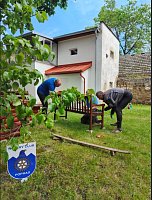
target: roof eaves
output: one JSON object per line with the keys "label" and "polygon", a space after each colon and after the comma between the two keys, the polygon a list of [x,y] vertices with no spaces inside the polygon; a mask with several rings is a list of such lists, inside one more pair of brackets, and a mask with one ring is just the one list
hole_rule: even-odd
{"label": "roof eaves", "polygon": [[66,34],[59,36],[53,38],[53,40],[57,40],[67,38],[69,38],[73,36],[78,36],[84,34],[88,34],[86,33],[91,34],[96,32],[94,31],[98,28],[96,26],[95,28],[87,29],[75,32],[67,34]]}
{"label": "roof eaves", "polygon": [[37,32],[32,31],[27,33],[17,36],[20,37],[32,36],[37,35],[44,38],[51,40],[53,40],[53,39],[49,37],[44,35]]}
{"label": "roof eaves", "polygon": [[69,74],[80,73],[82,71],[80,70],[76,70],[74,71],[70,71],[56,72],[50,72],[52,73],[48,72],[45,72],[45,75],[54,75],[65,74]]}
{"label": "roof eaves", "polygon": [[[83,64],[88,64],[90,65],[82,69],[78,68],[80,69],[76,69],[72,70],[73,69],[69,70],[59,71],[52,72],[52,70],[50,73],[50,69],[49,69],[45,71],[45,75],[50,75],[65,74],[80,73],[85,71],[89,69],[89,67],[90,69],[92,65],[92,61],[88,61],[90,62],[83,62]],[[60,69],[65,67],[61,66],[54,66],[54,68],[59,67]],[[81,63],[77,63],[77,64],[75,62],[75,65],[79,64]],[[74,64],[69,64],[72,65]]]}

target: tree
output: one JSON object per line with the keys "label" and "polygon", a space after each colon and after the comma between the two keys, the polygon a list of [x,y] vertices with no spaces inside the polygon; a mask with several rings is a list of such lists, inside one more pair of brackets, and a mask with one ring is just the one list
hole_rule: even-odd
{"label": "tree", "polygon": [[[37,123],[39,124],[44,122],[47,127],[51,128],[53,124],[53,120],[47,116],[47,117],[42,114],[41,111],[35,115],[32,109],[36,102],[33,96],[28,96],[28,103],[25,104],[25,86],[32,83],[34,80],[34,85],[38,85],[39,80],[44,77],[36,69],[32,70],[31,65],[34,59],[43,60],[47,60],[51,53],[53,60],[54,54],[46,44],[42,45],[40,42],[38,37],[33,37],[31,41],[27,40],[24,38],[14,36],[18,30],[22,34],[27,30],[31,31],[34,29],[31,20],[31,18],[35,16],[40,23],[42,23],[47,20],[48,16],[54,14],[56,7],[66,8],[67,4],[67,0],[0,0],[0,32],[1,36],[0,45],[0,60],[1,58],[0,67],[0,125],[1,131],[11,131],[14,127],[14,118],[12,112],[12,107],[16,110],[17,118],[22,122],[22,126],[20,130],[21,136],[19,139],[13,138],[10,141],[11,146],[12,144],[14,150],[16,150],[19,142],[23,142],[25,137],[29,132],[26,126],[30,119],[32,119],[31,126],[33,126]],[[54,111],[57,106],[59,111],[62,114],[66,104],[75,99],[79,96],[80,98],[81,94],[74,88],[73,88],[67,92],[69,93],[63,92],[64,96],[58,97],[54,92],[51,97],[53,104],[49,108],[50,112]],[[16,94],[17,92],[22,97],[21,101]],[[12,33],[8,34],[8,30]]]}
{"label": "tree", "polygon": [[105,22],[111,29],[114,33],[118,39],[120,43],[120,53],[126,55],[124,54],[139,53],[149,51],[151,46],[150,47],[151,41],[151,9],[150,5],[146,4],[143,4],[139,6],[136,5],[138,1],[134,0],[127,0],[127,5],[123,5],[119,8],[116,7],[116,0],[105,0],[105,4],[101,9],[99,13],[97,18],[94,19],[96,24],[97,24],[101,21]]}
{"label": "tree", "polygon": [[[41,110],[35,114],[33,111],[33,107],[36,103],[36,99],[28,94],[28,102],[26,101],[25,94],[25,88],[27,84],[32,84],[37,85],[39,81],[43,76],[36,70],[31,68],[31,65],[34,59],[43,60],[47,60],[50,55],[54,58],[54,54],[46,44],[42,45],[37,36],[32,38],[32,40],[27,40],[21,36],[17,37],[15,35],[18,30],[22,34],[27,30],[31,31],[34,29],[31,20],[31,18],[35,16],[40,23],[42,23],[47,20],[48,16],[54,14],[56,6],[58,6],[65,9],[67,5],[67,0],[0,0],[0,32],[1,36],[0,45],[0,60],[1,58],[0,67],[0,126],[1,132],[11,132],[14,128],[14,117],[12,112],[12,108],[15,109],[17,118],[21,121],[22,125],[20,129],[20,138],[12,138],[4,144],[11,145],[13,150],[17,150],[20,143],[26,142],[31,135],[27,127],[30,119],[30,126],[34,126],[38,124],[44,123],[47,128],[52,128],[53,124],[52,114],[50,117],[50,112],[54,112],[58,107],[57,116],[64,113],[65,107],[75,100],[84,100],[84,94],[82,94],[74,87],[64,90],[59,97],[55,92],[50,93],[46,98],[47,101],[50,97],[52,99],[52,103],[48,107],[48,112],[47,116],[43,114]],[[0,153],[6,161],[8,157],[6,149],[1,148]],[[90,90],[88,96],[92,95],[95,91]],[[19,93],[23,100],[19,99],[16,93]],[[12,33],[8,34],[8,30]]]}

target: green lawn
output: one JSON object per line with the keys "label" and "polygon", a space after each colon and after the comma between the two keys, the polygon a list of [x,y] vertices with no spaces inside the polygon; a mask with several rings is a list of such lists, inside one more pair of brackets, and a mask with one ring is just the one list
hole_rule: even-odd
{"label": "green lawn", "polygon": [[[151,195],[150,186],[150,174],[151,170],[150,163],[151,156],[150,151],[150,143],[151,137],[150,133],[151,125],[150,116],[151,110],[150,106],[140,105],[133,105],[133,110],[124,109],[123,114],[123,125],[122,123],[123,132],[118,134],[112,134],[113,127],[109,125],[117,120],[115,117],[111,120],[109,111],[105,112],[105,129],[100,129],[99,127],[95,127],[93,133],[87,132],[88,126],[80,123],[81,114],[68,113],[68,120],[59,119],[56,123],[52,132],[58,134],[75,139],[100,145],[131,151],[131,154],[124,154],[118,153],[114,156],[111,156],[109,152],[104,150],[95,149],[57,140],[51,139],[51,131],[41,126],[30,128],[32,133],[33,141],[36,141],[37,145],[37,168],[31,177],[29,177],[28,181],[23,183],[10,177],[7,172],[6,168],[3,164],[0,172],[1,178],[1,199],[6,200],[149,200]],[[95,137],[98,135],[102,136],[99,138]],[[4,141],[1,145],[5,145]]]}

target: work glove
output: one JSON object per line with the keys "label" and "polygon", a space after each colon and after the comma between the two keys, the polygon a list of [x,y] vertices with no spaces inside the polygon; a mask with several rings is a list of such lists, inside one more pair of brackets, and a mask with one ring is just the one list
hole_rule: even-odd
{"label": "work glove", "polygon": [[104,112],[105,111],[112,109],[108,106],[104,108]]}

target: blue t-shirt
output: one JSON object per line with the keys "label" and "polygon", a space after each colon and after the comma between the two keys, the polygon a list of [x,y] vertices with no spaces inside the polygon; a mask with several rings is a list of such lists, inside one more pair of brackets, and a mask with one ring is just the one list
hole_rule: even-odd
{"label": "blue t-shirt", "polygon": [[[96,96],[92,96],[92,104],[98,104],[98,98]],[[88,97],[86,100],[87,107],[90,108],[90,104],[88,100]]]}
{"label": "blue t-shirt", "polygon": [[57,78],[50,78],[46,80],[38,87],[37,91],[42,94],[46,96],[48,96],[50,91],[54,91],[55,89],[55,80],[57,80]]}

